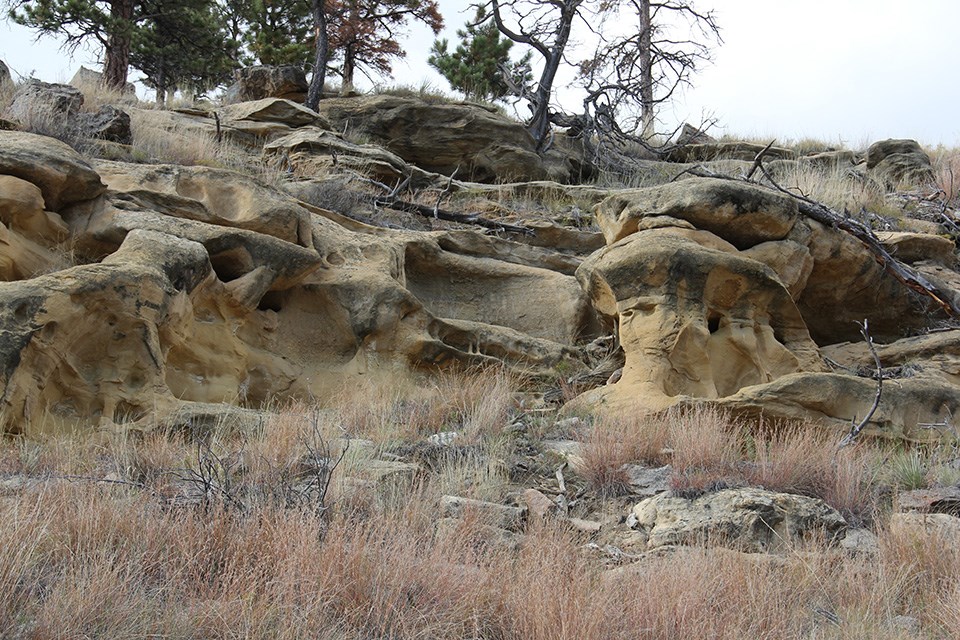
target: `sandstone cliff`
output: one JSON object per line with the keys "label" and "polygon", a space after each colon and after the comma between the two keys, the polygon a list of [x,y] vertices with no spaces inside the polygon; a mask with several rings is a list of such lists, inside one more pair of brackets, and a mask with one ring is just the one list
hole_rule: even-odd
{"label": "sandstone cliff", "polygon": [[[548,385],[557,379],[606,377],[622,363],[622,371],[569,405],[615,412],[642,412],[707,401],[746,415],[814,420],[840,430],[868,413],[874,396],[868,352],[855,344],[858,320],[868,319],[884,363],[910,375],[890,385],[868,428],[874,433],[917,440],[932,437],[925,425],[947,421],[960,407],[960,381],[953,353],[960,331],[922,335],[946,316],[937,305],[898,282],[860,241],[802,214],[795,199],[764,186],[700,176],[631,190],[535,181],[485,186],[468,180],[574,180],[587,166],[574,152],[541,159],[516,124],[473,105],[426,105],[404,97],[330,99],[318,115],[288,101],[271,98],[228,106],[220,112],[133,113],[149,126],[227,140],[281,173],[269,182],[227,168],[134,162],[137,154],[113,147],[115,160],[89,159],[51,137],[0,130],[0,429],[12,434],[57,423],[146,427],[159,415],[220,405],[252,407],[289,398],[319,399],[350,380],[379,371],[421,374],[443,367],[502,365]],[[878,239],[950,291],[957,278],[953,243],[932,234],[912,233]],[[440,203],[453,196],[483,211],[458,223],[439,220]],[[883,158],[915,159],[918,149],[872,149],[869,170],[896,171]],[[558,199],[571,204],[563,220],[544,205]],[[647,163],[651,171],[680,173],[685,165]],[[370,143],[343,138],[343,128],[360,130]],[[362,215],[341,203],[348,195],[364,206]],[[707,151],[691,149],[679,160],[694,161]],[[522,197],[527,211],[501,204]],[[803,162],[784,152],[778,164]]]}

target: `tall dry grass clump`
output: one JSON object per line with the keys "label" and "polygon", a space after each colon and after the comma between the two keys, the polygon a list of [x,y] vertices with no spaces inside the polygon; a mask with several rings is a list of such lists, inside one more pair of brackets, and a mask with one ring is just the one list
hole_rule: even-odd
{"label": "tall dry grass clump", "polygon": [[630,464],[659,465],[669,462],[669,455],[666,450],[670,442],[670,432],[668,422],[657,416],[618,416],[601,418],[587,431],[581,435],[581,446],[576,469],[591,490],[605,496],[625,495],[629,489],[629,474],[626,467]]}

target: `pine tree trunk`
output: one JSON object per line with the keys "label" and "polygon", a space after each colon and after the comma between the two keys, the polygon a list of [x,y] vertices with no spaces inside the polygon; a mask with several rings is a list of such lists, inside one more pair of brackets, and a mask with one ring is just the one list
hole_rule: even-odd
{"label": "pine tree trunk", "polygon": [[343,74],[341,92],[341,94],[347,94],[353,90],[353,83],[356,65],[356,57],[355,48],[353,43],[348,43],[344,50]]}
{"label": "pine tree trunk", "polygon": [[130,55],[131,36],[130,31],[134,14],[135,0],[111,0],[110,6],[113,25],[105,50],[105,60],[103,76],[103,84],[108,87],[122,91],[126,86]]}
{"label": "pine tree trunk", "polygon": [[327,30],[326,9],[324,5],[324,0],[312,0],[312,9],[316,38],[315,57],[311,81],[308,91],[306,103],[307,108],[317,111],[325,81],[325,75],[329,52],[329,42]]}

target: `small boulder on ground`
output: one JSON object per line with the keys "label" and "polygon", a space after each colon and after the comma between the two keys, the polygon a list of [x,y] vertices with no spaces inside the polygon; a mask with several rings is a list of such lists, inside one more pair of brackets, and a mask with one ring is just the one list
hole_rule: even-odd
{"label": "small boulder on ground", "polygon": [[698,128],[693,126],[688,123],[684,123],[681,131],[676,140],[676,144],[680,146],[694,144],[707,144],[717,142],[714,138]]}
{"label": "small boulder on ground", "polygon": [[829,541],[839,538],[847,530],[846,522],[838,512],[820,499],[753,488],[723,490],[691,499],[665,494],[644,500],[634,507],[630,520],[634,528],[646,535],[648,549],[669,545],[694,545],[706,542],[750,552],[772,551],[786,548],[808,536],[822,536]]}
{"label": "small boulder on ground", "polygon": [[82,113],[77,115],[76,124],[81,134],[85,137],[109,141],[127,145],[132,144],[131,120],[128,113],[112,105],[104,105],[95,113]]}

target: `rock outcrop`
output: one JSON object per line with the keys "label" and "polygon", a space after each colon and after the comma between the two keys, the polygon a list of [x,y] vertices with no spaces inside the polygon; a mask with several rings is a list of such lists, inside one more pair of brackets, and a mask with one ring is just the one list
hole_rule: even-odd
{"label": "rock outcrop", "polygon": [[480,182],[554,179],[565,183],[585,171],[582,160],[571,155],[549,163],[536,152],[535,143],[522,125],[476,103],[434,104],[414,99],[388,95],[378,95],[369,97],[325,100],[321,102],[319,109],[331,122],[335,130],[362,136],[394,153],[406,161],[428,171],[451,175],[456,172],[458,177]]}
{"label": "rock outcrop", "polygon": [[821,537],[830,542],[842,537],[848,525],[837,511],[819,499],[752,488],[722,490],[692,499],[664,494],[649,498],[636,505],[628,521],[645,537],[647,550],[669,545],[695,545],[708,543],[712,545],[727,546],[746,552],[764,552],[789,549],[793,545],[808,537]]}
{"label": "rock outcrop", "polygon": [[875,143],[869,147],[866,157],[866,167],[875,177],[892,189],[904,184],[909,185],[915,185],[933,181],[933,171],[929,157],[915,140],[889,139]]}
{"label": "rock outcrop", "polygon": [[[573,343],[592,329],[593,314],[566,261],[554,259],[554,252],[482,237],[468,231],[421,233],[377,229],[357,223],[344,227],[330,214],[227,170],[100,162],[95,169],[62,143],[30,134],[4,133],[0,162],[8,195],[2,203],[4,225],[32,244],[0,243],[7,283],[1,286],[3,430],[16,432],[42,421],[96,421],[105,426],[140,423],[155,412],[172,411],[183,403],[236,403],[255,406],[272,398],[319,397],[373,367],[419,368],[493,362],[544,375],[560,364],[573,372],[583,367]],[[35,238],[66,238],[68,225],[71,246],[81,257],[101,261],[35,277],[46,249]]]}
{"label": "rock outcrop", "polygon": [[292,65],[274,66],[265,65],[242,68],[234,72],[235,83],[226,91],[225,102],[231,103],[255,101],[267,98],[278,98],[291,100],[295,102],[303,102],[308,89],[308,85],[304,72],[301,68]]}
{"label": "rock outcrop", "polygon": [[[511,176],[571,179],[576,154],[558,164],[537,154],[523,127],[475,104],[434,105],[410,98],[377,96],[326,100],[320,114],[281,98],[264,98],[207,112],[130,111],[139,126],[163,127],[187,136],[217,136],[237,144],[251,158],[303,179],[280,190],[234,171],[211,167],[88,161],[62,142],[29,133],[0,131],[0,429],[17,432],[51,421],[143,426],[156,414],[224,403],[252,408],[279,399],[318,399],[372,371],[420,373],[441,367],[495,364],[538,378],[584,376],[595,383],[567,407],[633,414],[705,403],[742,415],[812,421],[840,430],[868,412],[874,396],[872,355],[859,343],[857,321],[867,318],[887,375],[895,375],[865,432],[914,440],[930,439],[960,408],[960,342],[955,331],[901,338],[929,327],[938,307],[892,278],[859,240],[804,216],[792,197],[743,181],[691,177],[639,190],[540,181],[493,185],[465,181],[469,177],[491,180]],[[408,186],[403,198],[477,198],[515,231],[496,235],[422,216],[402,229],[375,207],[372,225],[329,207],[347,196],[369,204],[383,191],[369,180]],[[915,231],[882,233],[879,242],[960,301],[960,283],[952,241]],[[569,201],[570,221],[505,212],[499,200]],[[647,161],[647,169],[667,175],[687,167]],[[345,128],[381,144],[357,144],[341,133]],[[617,352],[601,363],[593,339]],[[749,167],[750,161],[719,160],[710,166]],[[887,145],[885,157],[912,152],[905,146]],[[826,162],[853,161],[839,153]]]}

